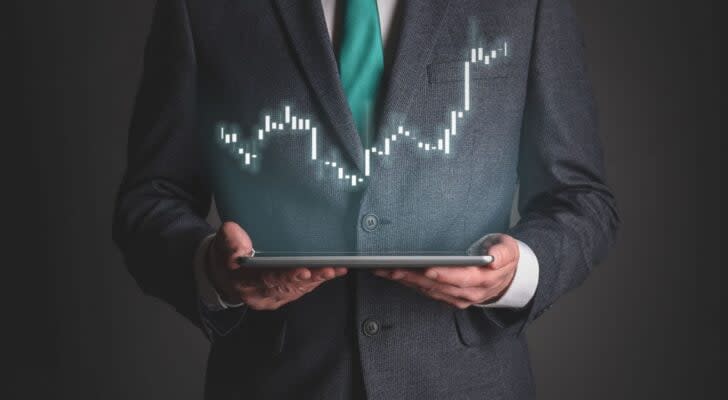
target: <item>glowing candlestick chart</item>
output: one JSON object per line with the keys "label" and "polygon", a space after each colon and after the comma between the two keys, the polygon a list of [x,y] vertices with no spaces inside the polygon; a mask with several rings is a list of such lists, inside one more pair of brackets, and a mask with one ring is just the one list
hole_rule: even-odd
{"label": "glowing candlestick chart", "polygon": [[489,68],[501,58],[509,56],[508,42],[503,42],[501,46],[494,49],[472,48],[463,64],[463,98],[462,107],[452,107],[447,115],[446,128],[432,140],[420,140],[404,125],[398,126],[395,132],[384,138],[383,147],[371,147],[364,150],[364,173],[362,177],[348,171],[347,165],[332,159],[327,159],[320,154],[321,133],[308,117],[296,114],[290,106],[285,105],[279,115],[265,114],[260,126],[253,128],[254,135],[244,140],[235,126],[223,123],[218,125],[218,142],[235,156],[242,168],[253,168],[262,159],[259,150],[267,139],[273,135],[296,134],[307,134],[310,147],[305,151],[311,162],[318,162],[331,171],[329,176],[352,186],[357,186],[370,176],[372,161],[375,157],[391,157],[396,155],[396,149],[399,144],[414,146],[424,152],[450,154],[452,141],[456,136],[464,134],[459,129],[459,122],[471,111],[470,74],[472,68]]}

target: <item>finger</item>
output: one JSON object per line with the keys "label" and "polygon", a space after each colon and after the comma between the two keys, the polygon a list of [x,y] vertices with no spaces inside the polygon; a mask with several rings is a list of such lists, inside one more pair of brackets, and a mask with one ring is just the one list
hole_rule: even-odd
{"label": "finger", "polygon": [[308,281],[308,282],[297,284],[288,284],[282,287],[267,289],[267,295],[282,305],[296,300],[306,294],[311,292],[325,282],[323,281],[316,282],[314,281]]}
{"label": "finger", "polygon": [[332,267],[323,267],[321,268],[317,268],[313,273],[313,281],[320,282],[332,279],[336,277],[336,270]]}
{"label": "finger", "polygon": [[428,290],[431,292],[443,294],[456,299],[467,302],[471,304],[481,303],[487,300],[491,294],[491,289],[477,287],[461,288],[444,284],[439,284]]}
{"label": "finger", "polygon": [[470,305],[486,301],[489,294],[488,289],[479,287],[472,287],[462,288],[448,284],[438,282],[429,278],[419,271],[396,269],[391,271],[383,270],[375,270],[374,273],[379,276],[398,281],[404,285],[418,290],[424,294],[435,299],[445,301],[459,308],[464,308]]}
{"label": "finger", "polygon": [[268,288],[281,285],[291,279],[290,274],[294,277],[298,275],[306,277],[306,271],[298,271],[293,275],[295,273],[291,270],[287,270],[275,268],[244,267],[230,272],[230,279],[235,280],[241,287],[259,287]]}
{"label": "finger", "polygon": [[[326,281],[335,278],[336,274],[333,267],[324,267],[326,268],[317,269],[313,271],[307,268],[300,268],[296,275],[291,271],[274,270],[264,273],[261,279],[262,287],[269,291],[269,294],[278,296],[283,295],[288,295],[292,293],[304,293]],[[311,276],[307,279],[296,280],[290,278],[298,276],[304,279],[307,273]]]}
{"label": "finger", "polygon": [[269,309],[277,309],[284,305],[296,300],[306,294],[309,293],[324,282],[310,282],[302,285],[289,285],[285,288],[276,288],[279,290],[270,294],[271,302],[269,305]]}
{"label": "finger", "polygon": [[249,236],[237,223],[231,222],[225,222],[220,228],[213,241],[215,248],[215,253],[220,255],[225,261],[227,267],[232,270],[240,268],[236,260],[240,257],[250,255],[253,249],[252,242]]}
{"label": "finger", "polygon": [[261,299],[269,298],[277,301],[281,300],[292,301],[311,291],[321,284],[318,282],[308,282],[296,284],[291,283],[281,286],[274,286],[268,287],[264,285],[251,286],[242,284],[238,284],[236,287],[237,292],[236,296],[247,304],[254,302],[260,302]]}
{"label": "finger", "polygon": [[437,282],[417,273],[407,273],[400,281],[402,284],[414,286],[426,293],[440,293],[456,299],[459,301],[464,301],[472,303],[478,303],[484,301],[489,293],[488,288],[478,287],[467,287],[463,288],[444,283]]}
{"label": "finger", "polygon": [[326,267],[320,271],[307,268],[298,268],[295,273],[287,274],[288,279],[287,279],[279,284],[286,286],[293,292],[297,292],[306,293],[325,281],[344,275],[347,272],[345,268]]}
{"label": "finger", "polygon": [[309,268],[299,267],[301,268],[294,268],[281,271],[281,278],[280,280],[286,283],[293,283],[304,282],[310,280],[312,274]]}
{"label": "finger", "polygon": [[430,267],[425,270],[425,276],[435,281],[459,287],[471,287],[480,286],[482,283],[483,274],[484,267],[476,266],[468,266],[464,267]]}
{"label": "finger", "polygon": [[387,279],[397,280],[401,279],[409,273],[417,273],[417,270],[398,268],[382,268],[373,270],[372,271],[373,274]]}
{"label": "finger", "polygon": [[414,285],[420,288],[428,289],[432,287],[438,283],[433,280],[426,277],[420,270],[416,270],[394,269],[390,273],[388,278],[394,280],[404,283]]}
{"label": "finger", "polygon": [[391,270],[379,268],[377,269],[370,270],[373,275],[378,276],[384,278],[389,278],[389,274],[391,273]]}
{"label": "finger", "polygon": [[236,284],[235,287],[236,292],[234,298],[239,300],[243,302],[247,305],[254,305],[255,303],[268,296],[265,288],[257,286],[252,286],[240,284]]}
{"label": "finger", "polygon": [[315,272],[308,268],[302,267],[297,268],[269,268],[265,274],[265,282],[273,287],[276,286],[283,286],[292,284],[297,285],[307,282],[316,281],[315,276]]}
{"label": "finger", "polygon": [[426,291],[420,290],[424,295],[433,299],[444,302],[460,309],[464,309],[472,305],[469,302],[456,297],[451,296],[437,291]]}
{"label": "finger", "polygon": [[223,240],[224,247],[234,254],[245,255],[249,255],[249,254],[253,248],[251,239],[245,230],[242,229],[237,223],[228,221],[221,226],[218,232]]}
{"label": "finger", "polygon": [[262,287],[270,289],[280,285],[284,283],[284,282],[281,278],[282,275],[279,272],[267,270],[260,275],[259,284],[262,284]]}

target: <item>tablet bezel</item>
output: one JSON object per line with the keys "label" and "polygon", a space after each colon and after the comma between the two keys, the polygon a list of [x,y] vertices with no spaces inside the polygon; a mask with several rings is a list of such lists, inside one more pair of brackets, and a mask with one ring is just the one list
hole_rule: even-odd
{"label": "tablet bezel", "polygon": [[282,268],[304,267],[309,268],[334,267],[359,268],[426,268],[436,266],[481,266],[493,263],[494,257],[487,255],[311,255],[289,256],[277,256],[256,255],[249,257],[238,257],[238,265],[245,267]]}

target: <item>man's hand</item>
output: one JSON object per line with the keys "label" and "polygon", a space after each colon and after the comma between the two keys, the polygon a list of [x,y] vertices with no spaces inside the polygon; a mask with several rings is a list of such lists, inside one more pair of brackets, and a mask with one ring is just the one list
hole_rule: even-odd
{"label": "man's hand", "polygon": [[222,299],[229,303],[238,303],[243,302],[248,306],[257,310],[274,310],[308,293],[326,281],[346,274],[347,270],[343,268],[327,267],[313,270],[306,268],[273,269],[249,268],[242,267],[236,262],[239,257],[250,255],[253,248],[251,239],[248,235],[238,224],[231,222],[226,222],[220,228],[208,249],[206,260],[206,270],[210,280]]}
{"label": "man's hand", "polygon": [[374,274],[381,277],[398,281],[405,285],[416,289],[431,298],[445,302],[462,309],[466,308],[472,305],[495,301],[505,293],[513,279],[519,259],[519,248],[516,240],[508,235],[494,235],[483,244],[485,253],[494,257],[494,261],[490,264],[485,266],[451,267],[432,267],[425,269],[380,269],[374,270]]}

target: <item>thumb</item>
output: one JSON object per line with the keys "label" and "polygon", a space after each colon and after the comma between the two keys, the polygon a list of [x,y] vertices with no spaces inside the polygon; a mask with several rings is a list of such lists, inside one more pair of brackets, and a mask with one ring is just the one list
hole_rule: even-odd
{"label": "thumb", "polygon": [[507,235],[501,235],[498,241],[487,248],[487,254],[493,256],[494,260],[490,265],[492,269],[499,269],[518,262],[520,256],[518,244],[517,240]]}
{"label": "thumb", "polygon": [[225,222],[219,229],[215,239],[218,249],[224,256],[229,264],[234,264],[233,269],[237,268],[237,258],[251,255],[253,248],[252,241],[246,231],[235,222]]}
{"label": "thumb", "polygon": [[508,247],[504,243],[500,243],[494,244],[487,248],[487,254],[494,258],[493,263],[489,264],[490,268],[497,270],[505,266],[509,262],[510,258],[508,255],[509,251]]}

